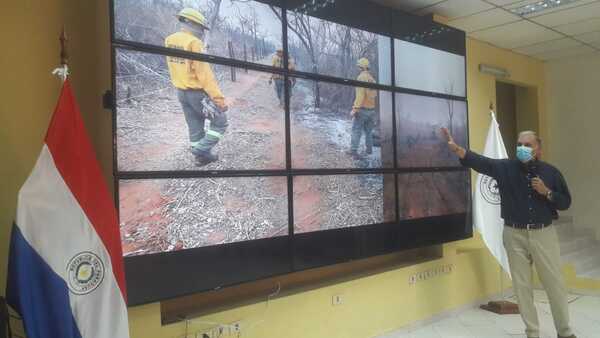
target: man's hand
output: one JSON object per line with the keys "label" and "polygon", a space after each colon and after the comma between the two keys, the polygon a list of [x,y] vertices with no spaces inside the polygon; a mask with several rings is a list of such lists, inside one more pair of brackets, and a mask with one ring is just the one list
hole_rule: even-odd
{"label": "man's hand", "polygon": [[352,109],[350,113],[350,115],[353,119],[354,118],[357,112],[357,111],[356,109]]}
{"label": "man's hand", "polygon": [[538,177],[533,178],[531,182],[533,187],[535,191],[544,196],[547,196],[550,191],[550,190],[545,184],[542,179],[538,176]]}
{"label": "man's hand", "polygon": [[268,82],[269,84],[270,85],[271,85],[273,81],[271,77]]}
{"label": "man's hand", "polygon": [[458,156],[462,159],[466,156],[466,150],[455,143],[453,138],[448,129],[442,126],[441,130],[448,144],[449,149]]}

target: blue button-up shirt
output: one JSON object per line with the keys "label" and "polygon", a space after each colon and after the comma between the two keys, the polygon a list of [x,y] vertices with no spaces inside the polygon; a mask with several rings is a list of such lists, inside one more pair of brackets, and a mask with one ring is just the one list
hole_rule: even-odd
{"label": "blue button-up shirt", "polygon": [[[533,161],[525,165],[518,160],[504,159],[491,159],[468,150],[465,158],[460,161],[462,165],[473,169],[478,172],[491,177],[497,181],[501,200],[501,216],[506,223],[529,224],[537,223],[550,224],[558,215],[557,210],[565,210],[569,208],[571,203],[571,196],[564,178],[558,169],[547,163],[540,161]],[[552,192],[550,199],[538,193],[532,188],[531,179],[538,176]]]}

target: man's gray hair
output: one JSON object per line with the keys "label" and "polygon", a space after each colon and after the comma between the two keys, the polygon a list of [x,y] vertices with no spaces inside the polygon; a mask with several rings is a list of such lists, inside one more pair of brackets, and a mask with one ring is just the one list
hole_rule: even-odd
{"label": "man's gray hair", "polygon": [[523,131],[519,133],[519,138],[523,136],[533,136],[537,142],[541,149],[542,143],[542,141],[535,131],[527,130],[528,131]]}

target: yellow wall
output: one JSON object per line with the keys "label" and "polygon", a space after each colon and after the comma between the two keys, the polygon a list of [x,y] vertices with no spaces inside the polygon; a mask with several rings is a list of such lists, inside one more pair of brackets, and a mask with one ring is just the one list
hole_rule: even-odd
{"label": "yellow wall", "polygon": [[[16,193],[31,169],[40,149],[45,131],[59,91],[59,81],[48,73],[58,62],[58,38],[62,23],[66,23],[70,40],[72,82],[94,144],[107,178],[111,179],[112,158],[110,114],[101,108],[101,93],[110,86],[110,52],[107,2],[98,0],[11,0],[2,4],[3,19],[0,23],[0,32],[4,46],[0,61],[0,66],[4,71],[0,87],[3,98],[0,102],[0,149],[2,186],[0,192],[0,285],[4,289],[9,231],[14,216]],[[267,308],[264,303],[241,307],[198,319],[192,328],[208,327],[203,322],[230,322],[242,320],[244,337],[301,337],[305,338],[330,337],[361,338],[374,336],[439,312],[473,302],[483,297],[499,292],[498,267],[476,238],[445,245],[443,259],[383,273],[272,300]],[[471,145],[476,151],[482,149],[489,122],[488,104],[495,101],[495,78],[478,72],[478,64],[483,62],[508,68],[512,75],[511,80],[521,85],[536,86],[539,93],[543,93],[543,65],[535,60],[498,49],[476,41],[468,40],[468,89]],[[160,304],[151,304],[130,309],[131,334],[133,338],[175,337],[183,333],[184,324],[160,326]],[[407,282],[411,274],[447,264],[454,264],[453,273],[411,286]],[[345,304],[335,307],[331,306],[331,295],[343,293]],[[544,102],[540,102],[540,125],[544,127]],[[541,132],[544,137],[547,132],[543,127]]]}
{"label": "yellow wall", "polygon": [[[108,37],[104,31],[99,34],[95,25],[98,3],[93,1],[39,0],[3,0],[1,7],[0,36],[3,46],[0,56],[0,68],[2,72],[0,110],[0,179],[0,282],[0,286],[4,291],[9,234],[14,215],[17,192],[32,168],[41,148],[46,129],[59,93],[61,82],[50,73],[59,63],[59,35],[65,23],[70,47],[72,82],[94,144],[102,156],[103,168],[109,173],[110,136],[100,135],[96,128],[109,114],[101,109],[100,89],[97,85],[98,76],[108,77],[110,60],[103,60],[110,55],[97,53],[109,43]],[[106,12],[102,4],[103,14],[97,20],[106,21]],[[111,125],[101,126],[105,129]]]}
{"label": "yellow wall", "polygon": [[547,97],[548,106],[549,128],[555,140],[560,140],[548,153],[550,160],[560,168],[566,177],[574,199],[573,207],[570,211],[576,226],[596,228],[597,238],[600,239],[600,224],[599,220],[600,200],[597,195],[600,190],[600,180],[598,174],[600,170],[598,143],[598,127],[600,123],[598,96],[600,85],[600,53],[595,53],[581,56],[549,62],[546,66],[546,74],[548,86]]}

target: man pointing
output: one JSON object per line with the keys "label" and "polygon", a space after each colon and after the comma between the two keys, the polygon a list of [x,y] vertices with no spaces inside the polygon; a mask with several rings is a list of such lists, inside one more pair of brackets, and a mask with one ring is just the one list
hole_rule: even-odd
{"label": "man pointing", "polygon": [[533,299],[532,266],[534,264],[544,288],[547,292],[558,338],[576,338],[569,324],[569,314],[567,298],[567,291],[560,268],[560,252],[556,230],[552,225],[552,220],[558,217],[557,210],[565,210],[570,207],[571,197],[566,183],[560,171],[553,166],[540,160],[542,142],[535,132],[527,131],[520,133],[517,145],[517,159],[493,159],[482,156],[457,145],[446,128],[441,128],[450,150],[458,156],[462,165],[493,178],[497,181],[501,199],[501,216],[505,222],[503,241],[507,252],[510,270],[513,280],[513,286],[518,302],[520,312],[526,327],[527,338],[540,338],[539,322]]}

